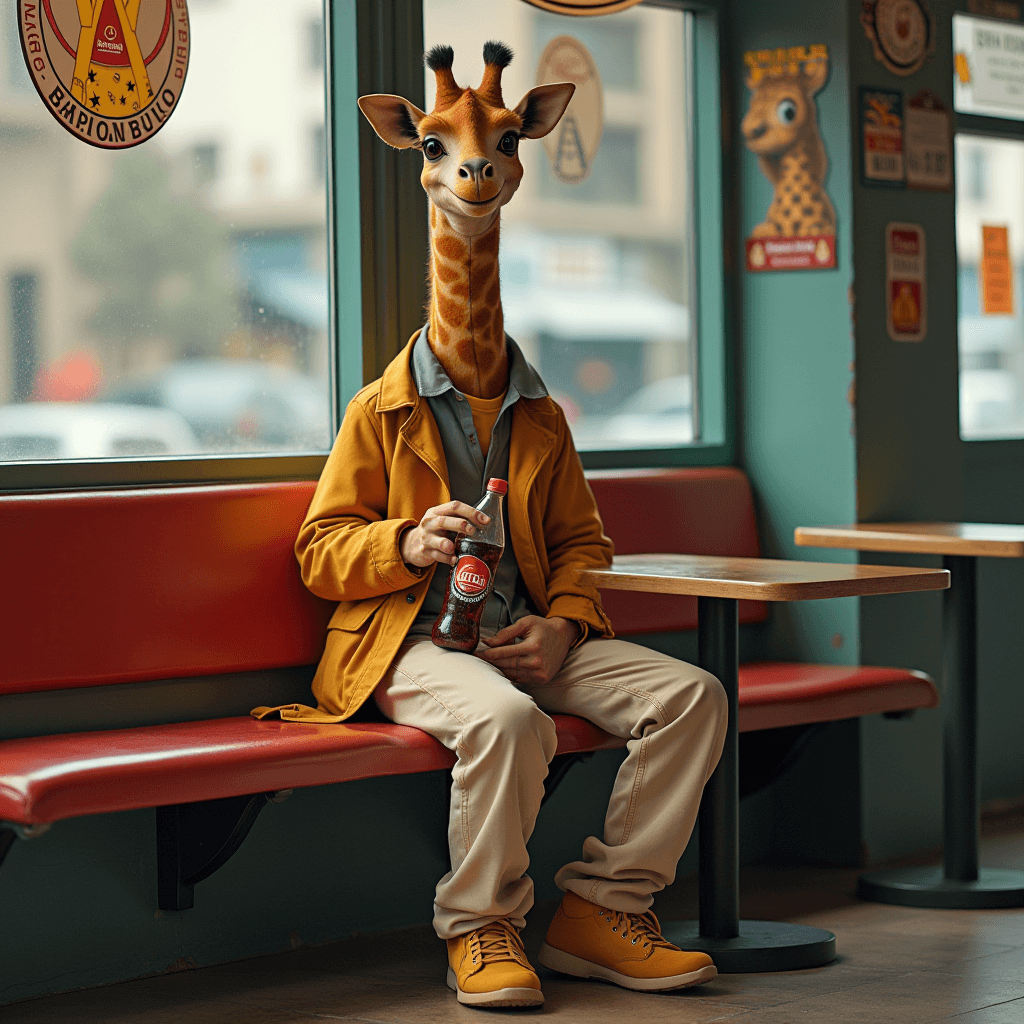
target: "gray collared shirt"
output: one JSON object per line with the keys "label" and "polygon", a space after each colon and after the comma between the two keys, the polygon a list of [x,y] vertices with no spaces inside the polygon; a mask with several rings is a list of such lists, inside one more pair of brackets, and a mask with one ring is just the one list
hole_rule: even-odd
{"label": "gray collared shirt", "polygon": [[[413,346],[411,368],[418,392],[428,403],[438,428],[446,459],[451,497],[474,506],[483,495],[487,479],[494,477],[508,479],[512,407],[519,398],[540,398],[548,394],[542,380],[514,341],[506,335],[509,364],[509,386],[493,428],[486,459],[483,455],[469,404],[453,384],[428,344],[425,325]],[[495,577],[494,591],[487,602],[480,629],[494,632],[533,611],[519,572],[511,541],[506,498],[503,514],[506,543]],[[423,604],[409,634],[428,635],[439,613],[449,585],[450,567],[438,564]]]}

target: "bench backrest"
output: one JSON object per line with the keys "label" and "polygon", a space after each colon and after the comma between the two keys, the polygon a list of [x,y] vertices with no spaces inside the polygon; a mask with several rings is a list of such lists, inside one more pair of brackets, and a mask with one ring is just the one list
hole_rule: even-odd
{"label": "bench backrest", "polygon": [[310,594],[302,585],[292,547],[315,487],[310,481],[279,483],[149,489],[0,498],[0,565],[3,569],[5,611],[0,618],[0,647],[3,651],[0,694],[220,673],[305,664],[318,661],[331,606]]}
{"label": "bench backrest", "polygon": [[[745,473],[733,467],[654,469],[591,471],[587,475],[609,536],[613,539],[617,554],[668,553],[758,557],[760,553],[751,488]],[[695,629],[697,625],[697,598],[607,590],[602,592],[602,602],[618,635]],[[760,622],[768,616],[765,603],[742,601],[739,606],[741,623]]]}
{"label": "bench backrest", "polygon": [[[301,583],[292,546],[313,494],[313,482],[270,483],[33,495],[0,498],[0,563],[4,593],[0,615],[0,694],[223,673],[316,663],[332,606],[312,596]],[[756,556],[758,549],[749,484],[739,470],[724,468],[591,473],[590,478],[608,531],[620,553],[651,551]],[[605,601],[615,627],[624,634],[693,628],[696,623],[696,600],[605,592]],[[741,604],[742,622],[764,617],[764,606]]]}

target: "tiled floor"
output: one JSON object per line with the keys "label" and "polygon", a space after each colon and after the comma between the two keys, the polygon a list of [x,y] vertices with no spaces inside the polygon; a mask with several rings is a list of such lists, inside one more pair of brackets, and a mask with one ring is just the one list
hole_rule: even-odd
{"label": "tiled floor", "polygon": [[[540,970],[547,1001],[541,1010],[499,1011],[505,1018],[555,1016],[565,1024],[690,1022],[729,1021],[738,1024],[872,1024],[889,1021],[907,1024],[952,1020],[960,1024],[1024,1024],[1024,910],[963,912],[915,910],[864,903],[852,897],[855,870],[751,868],[742,877],[745,918],[790,920],[829,928],[837,934],[838,960],[825,968],[791,973],[723,976],[699,988],[666,995],[635,994],[607,985],[568,979]],[[306,1024],[335,1020],[406,1024],[487,1020],[496,1015],[459,1006],[444,984],[445,950],[429,928],[418,928],[200,970],[192,970],[99,989],[45,998],[0,1008],[0,1019],[6,1024]],[[1024,825],[1019,814],[988,824],[982,854],[987,866],[1024,867]],[[694,917],[696,893],[690,880],[679,885],[657,905],[663,918]],[[525,936],[528,950],[535,954],[555,904],[537,906]]]}

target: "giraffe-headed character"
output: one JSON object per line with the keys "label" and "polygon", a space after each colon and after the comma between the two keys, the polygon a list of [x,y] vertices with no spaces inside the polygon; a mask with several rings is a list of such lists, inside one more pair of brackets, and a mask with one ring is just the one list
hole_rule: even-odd
{"label": "giraffe-headed character", "polygon": [[421,181],[430,201],[430,237],[428,342],[455,386],[464,393],[479,398],[496,398],[508,388],[508,368],[498,270],[500,208],[509,201],[521,182],[523,168],[518,155],[519,138],[542,138],[556,126],[574,92],[574,85],[566,83],[541,85],[529,91],[513,110],[503,104],[500,76],[512,59],[512,51],[502,43],[488,41],[483,50],[485,70],[478,89],[458,87],[452,74],[453,48],[436,45],[425,57],[426,65],[435,73],[437,88],[434,108],[428,115],[403,97],[384,94],[364,95],[357,102],[379,137],[394,148],[419,148],[423,154]]}
{"label": "giraffe-headed character", "polygon": [[764,221],[752,230],[752,237],[780,236],[799,237],[836,234],[836,215],[823,184],[827,169],[827,156],[818,128],[815,95],[826,83],[828,72],[826,59],[812,59],[750,69],[746,83],[752,91],[749,107],[741,123],[745,146],[758,157],[759,167],[774,188],[774,195]]}

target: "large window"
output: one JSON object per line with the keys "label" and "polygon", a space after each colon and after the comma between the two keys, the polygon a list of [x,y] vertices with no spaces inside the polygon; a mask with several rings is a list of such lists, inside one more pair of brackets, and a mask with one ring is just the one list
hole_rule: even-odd
{"label": "large window", "polygon": [[[571,35],[584,45],[598,68],[603,89],[603,133],[587,177],[573,184],[557,178],[543,143],[525,141],[520,151],[525,172],[521,188],[502,212],[500,268],[505,327],[542,375],[552,396],[563,406],[580,450],[666,448],[691,443],[698,435],[695,411],[696,312],[690,99],[690,16],[678,10],[639,7],[598,18],[571,18],[553,15],[515,0],[468,4],[461,0],[423,0],[425,45],[447,44],[455,48],[455,76],[460,85],[479,85],[484,41],[498,38],[511,46],[517,56],[502,78],[505,101],[510,107],[537,82],[538,62],[547,44],[558,35]],[[434,76],[427,72],[427,109],[433,106]]]}
{"label": "large window", "polygon": [[969,440],[1024,437],[1024,242],[1024,141],[958,134],[955,141],[957,181],[956,229],[959,290],[960,424],[962,437]]}
{"label": "large window", "polygon": [[190,4],[193,50],[180,105],[159,135],[135,149],[119,152],[96,150],[73,138],[51,118],[28,81],[18,46],[15,0],[1,0],[0,165],[4,186],[0,196],[0,304],[0,462],[47,459],[143,458],[234,453],[324,452],[331,442],[322,0],[223,0]]}

